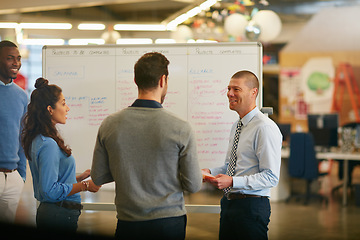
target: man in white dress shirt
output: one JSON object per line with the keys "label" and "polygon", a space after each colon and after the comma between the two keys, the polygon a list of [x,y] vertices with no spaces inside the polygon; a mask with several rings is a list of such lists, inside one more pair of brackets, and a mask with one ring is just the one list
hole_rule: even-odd
{"label": "man in white dress shirt", "polygon": [[220,189],[224,189],[225,194],[221,201],[220,229],[219,236],[220,239],[267,239],[268,224],[270,220],[270,205],[269,201],[270,193],[270,188],[276,186],[279,180],[281,157],[282,135],[276,124],[269,118],[259,111],[256,105],[256,99],[259,87],[259,83],[256,75],[249,71],[240,71],[233,75],[228,86],[229,109],[236,111],[239,115],[239,120],[235,122],[231,130],[228,150],[224,165],[216,168],[202,170],[208,173],[211,173],[215,178],[207,180],[213,185]]}

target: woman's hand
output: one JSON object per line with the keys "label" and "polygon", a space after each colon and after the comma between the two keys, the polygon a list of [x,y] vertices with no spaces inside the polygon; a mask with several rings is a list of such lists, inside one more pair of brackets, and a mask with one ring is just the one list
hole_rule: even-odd
{"label": "woman's hand", "polygon": [[88,169],[84,171],[84,172],[77,176],[76,177],[77,182],[81,182],[82,181],[90,176],[90,171],[92,170]]}

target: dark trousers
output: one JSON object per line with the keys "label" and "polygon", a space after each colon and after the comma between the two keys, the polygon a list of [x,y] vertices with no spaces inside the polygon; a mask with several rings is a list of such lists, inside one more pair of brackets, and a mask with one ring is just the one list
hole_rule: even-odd
{"label": "dark trousers", "polygon": [[49,203],[41,202],[37,210],[36,220],[37,228],[42,231],[57,230],[63,232],[75,233],[77,229],[78,225],[78,219],[82,211],[78,210],[68,209],[58,206],[53,203]]}
{"label": "dark trousers", "polygon": [[238,239],[251,240],[268,239],[268,225],[270,221],[270,217],[271,211],[269,200],[268,198],[248,198],[232,200],[228,200],[225,196],[221,201],[220,225],[219,238],[220,240],[231,239],[231,240]]}
{"label": "dark trousers", "polygon": [[153,239],[162,240],[160,239],[169,240],[184,240],[185,238],[187,218],[185,214],[184,216],[158,219],[146,221],[134,221],[136,222],[118,220],[115,236],[116,239],[122,239],[126,240],[131,239]]}

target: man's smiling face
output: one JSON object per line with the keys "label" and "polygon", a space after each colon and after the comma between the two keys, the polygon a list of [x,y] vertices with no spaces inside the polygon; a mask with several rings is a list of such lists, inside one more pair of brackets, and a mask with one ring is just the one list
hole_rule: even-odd
{"label": "man's smiling face", "polygon": [[228,88],[227,96],[229,101],[229,107],[230,109],[235,111],[242,117],[252,109],[253,109],[254,105],[254,99],[256,99],[256,94],[257,90],[253,88],[249,88],[249,87],[246,82],[247,80],[244,78],[232,78],[229,83]]}
{"label": "man's smiling face", "polygon": [[18,48],[14,47],[3,47],[0,51],[0,80],[4,82],[5,84],[10,82],[11,80],[16,78],[18,73],[21,66],[21,57]]}

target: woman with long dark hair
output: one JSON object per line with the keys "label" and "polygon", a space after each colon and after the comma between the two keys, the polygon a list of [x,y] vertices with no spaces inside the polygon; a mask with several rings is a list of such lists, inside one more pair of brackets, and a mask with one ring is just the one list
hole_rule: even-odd
{"label": "woman with long dark hair", "polygon": [[61,88],[56,85],[49,85],[47,80],[43,78],[37,78],[35,85],[36,89],[32,92],[29,105],[24,120],[24,126],[22,134],[22,144],[29,163],[33,179],[34,196],[41,203],[37,209],[36,222],[38,229],[64,229],[70,231],[75,232],[77,228],[77,222],[81,212],[81,200],[80,191],[86,191],[97,192],[100,187],[95,185],[92,180],[82,181],[90,175],[90,169],[75,177],[75,160],[71,153],[71,149],[65,145],[64,141],[57,130],[56,124],[65,124],[69,108],[66,103]]}

